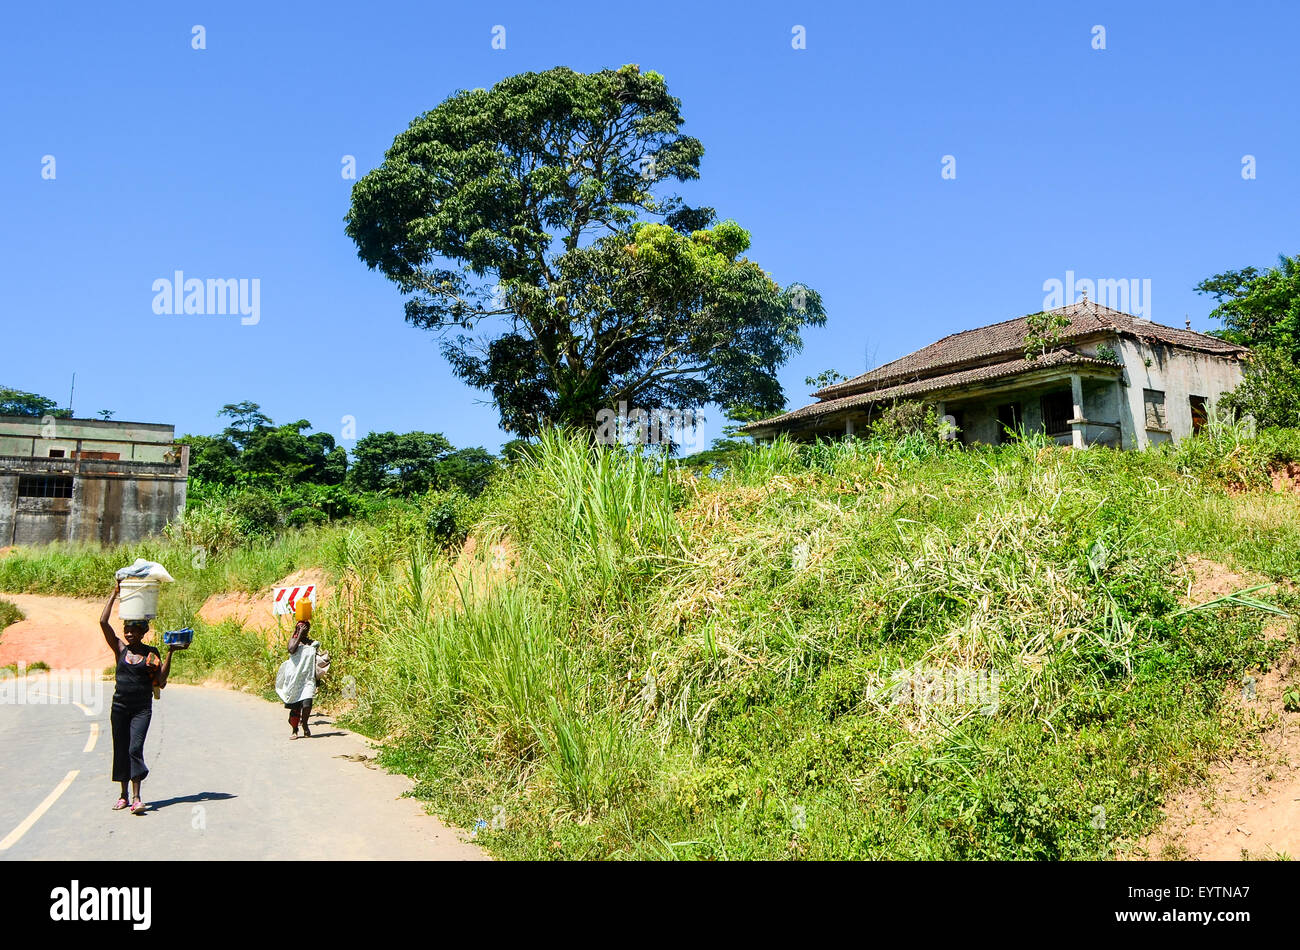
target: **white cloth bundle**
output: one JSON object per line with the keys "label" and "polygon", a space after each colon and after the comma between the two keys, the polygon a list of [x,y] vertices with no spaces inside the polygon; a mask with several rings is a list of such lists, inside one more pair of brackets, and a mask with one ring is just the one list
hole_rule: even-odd
{"label": "white cloth bundle", "polygon": [[173,582],[174,579],[161,564],[149,561],[138,557],[133,564],[118,570],[115,574],[116,579],[120,581],[129,578],[154,580],[160,582]]}

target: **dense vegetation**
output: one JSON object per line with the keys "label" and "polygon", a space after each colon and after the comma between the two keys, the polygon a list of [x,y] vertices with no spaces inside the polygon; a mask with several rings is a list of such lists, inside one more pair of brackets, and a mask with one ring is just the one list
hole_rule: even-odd
{"label": "dense vegetation", "polygon": [[[0,590],[87,591],[136,554],[161,558],[178,577],[160,624],[190,623],[207,592],[259,588],[300,567],[321,564],[335,579],[335,595],[318,616],[318,630],[337,660],[322,706],[348,708],[347,723],[385,741],[384,761],[417,777],[419,793],[461,826],[487,822],[478,837],[499,854],[518,857],[784,857],[1077,858],[1114,856],[1152,826],[1169,791],[1202,777],[1210,760],[1247,740],[1250,728],[1224,696],[1247,668],[1266,668],[1292,640],[1263,635],[1268,614],[1243,608],[1179,613],[1187,587],[1179,566],[1193,554],[1282,581],[1295,579],[1300,536],[1295,497],[1261,490],[1273,465],[1300,458],[1300,432],[1216,426],[1172,450],[1125,453],[1063,450],[1033,439],[996,449],[947,446],[924,434],[805,447],[782,443],[736,454],[710,476],[552,433],[462,508],[456,532],[437,531],[429,497],[393,503],[364,520],[280,533],[192,565],[175,541],[108,552],[62,548],[22,551],[0,560]],[[262,636],[203,627],[178,676],[220,676],[265,691],[279,658]],[[984,675],[980,692],[941,696],[935,689],[966,675]],[[1268,594],[1289,610],[1300,604],[1285,584]],[[472,524],[474,554],[462,553],[454,539]],[[901,693],[895,670],[915,674]]]}

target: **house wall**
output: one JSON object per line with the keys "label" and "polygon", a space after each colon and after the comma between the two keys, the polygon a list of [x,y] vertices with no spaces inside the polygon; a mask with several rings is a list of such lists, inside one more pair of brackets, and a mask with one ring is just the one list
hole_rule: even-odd
{"label": "house wall", "polygon": [[[1159,344],[1152,345],[1128,338],[1120,338],[1113,344],[1124,366],[1124,391],[1129,447],[1142,448],[1162,442],[1181,440],[1192,433],[1191,395],[1205,396],[1213,410],[1222,394],[1236,388],[1243,379],[1243,369],[1239,361]],[[1146,388],[1165,392],[1166,431],[1147,431],[1144,394]]]}

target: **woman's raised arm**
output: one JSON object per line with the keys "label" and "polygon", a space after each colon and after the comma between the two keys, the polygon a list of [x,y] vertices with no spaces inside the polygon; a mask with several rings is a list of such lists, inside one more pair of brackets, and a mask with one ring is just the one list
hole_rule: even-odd
{"label": "woman's raised arm", "polygon": [[105,606],[100,618],[100,624],[103,635],[116,660],[120,656],[121,645],[120,640],[110,624],[111,610],[113,605],[117,598],[120,591],[120,581],[116,584],[114,592]]}
{"label": "woman's raised arm", "polygon": [[173,652],[176,650],[176,646],[169,646],[165,659],[162,663],[155,678],[155,685],[160,689],[166,688],[171,666]]}

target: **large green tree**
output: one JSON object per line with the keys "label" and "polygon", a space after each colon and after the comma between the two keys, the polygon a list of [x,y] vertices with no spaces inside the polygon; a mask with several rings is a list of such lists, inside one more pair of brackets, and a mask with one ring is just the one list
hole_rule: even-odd
{"label": "large green tree", "polygon": [[417,119],[396,138],[383,163],[355,184],[346,229],[366,264],[390,277],[408,298],[404,312],[409,323],[439,333],[444,353],[461,379],[491,393],[505,429],[527,437],[550,423],[593,428],[598,411],[624,401],[634,408],[698,409],[707,403],[744,404],[772,413],[785,406],[776,371],[801,346],[800,328],[825,322],[817,293],[796,283],[783,290],[758,264],[743,256],[751,237],[732,221],[715,224],[712,209],[687,207],[679,196],[661,193],[665,184],[698,178],[703,147],[697,139],[681,134],[682,113],[661,75],[627,67],[585,74],[562,68],[510,77],[490,89],[458,93]]}

